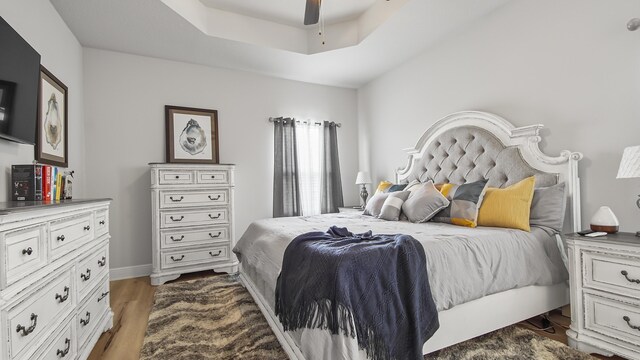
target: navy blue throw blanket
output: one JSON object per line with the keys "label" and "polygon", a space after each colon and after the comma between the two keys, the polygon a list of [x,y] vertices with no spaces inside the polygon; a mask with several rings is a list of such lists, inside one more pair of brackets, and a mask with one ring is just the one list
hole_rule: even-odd
{"label": "navy blue throw blanket", "polygon": [[365,350],[368,357],[377,360],[423,359],[422,347],[439,327],[437,311],[430,289],[426,267],[426,258],[422,245],[409,235],[374,235],[369,231],[363,234],[353,234],[346,229],[333,226],[326,232],[309,232],[296,237],[285,250],[282,269],[276,284],[276,314],[286,331],[307,328],[329,329],[332,334],[340,333],[357,339],[359,347]]}

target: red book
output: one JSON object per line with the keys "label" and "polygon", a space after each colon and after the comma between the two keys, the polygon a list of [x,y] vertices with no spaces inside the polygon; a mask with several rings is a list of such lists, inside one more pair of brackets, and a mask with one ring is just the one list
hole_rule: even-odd
{"label": "red book", "polygon": [[43,184],[42,188],[43,194],[43,200],[46,201],[51,201],[52,199],[51,186],[51,182],[52,170],[51,166],[43,165],[42,174],[42,180]]}

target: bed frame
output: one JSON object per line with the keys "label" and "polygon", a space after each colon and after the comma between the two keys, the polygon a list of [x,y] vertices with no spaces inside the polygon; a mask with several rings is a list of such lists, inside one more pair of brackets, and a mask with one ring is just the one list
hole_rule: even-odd
{"label": "bed frame", "polygon": [[[543,125],[534,125],[517,128],[506,120],[494,114],[474,111],[465,111],[449,115],[435,122],[421,137],[414,148],[406,149],[409,155],[407,165],[396,172],[396,181],[401,182],[424,178],[436,166],[439,171],[442,160],[431,166],[430,159],[435,145],[440,150],[443,139],[451,139],[451,134],[463,134],[468,129],[473,129],[474,135],[488,136],[486,141],[498,140],[496,144],[517,154],[523,162],[519,174],[529,173],[548,181],[552,177],[554,182],[566,181],[567,191],[567,218],[565,231],[577,231],[581,229],[580,196],[580,184],[578,174],[578,161],[582,159],[582,154],[565,150],[557,157],[551,157],[543,153],[538,146],[541,140],[539,132]],[[440,329],[424,345],[422,353],[426,354],[504,327],[569,304],[568,284],[562,283],[550,286],[530,286],[489,295],[454,307],[439,313]],[[284,331],[279,321],[251,279],[241,269],[240,278],[258,305],[285,351],[291,359],[301,360],[305,359],[290,335]],[[504,177],[504,181],[497,179],[498,170],[492,172],[490,183],[496,181],[505,186],[518,180]],[[455,171],[445,173],[439,172],[439,177],[449,179]],[[444,155],[449,156],[450,145]],[[455,165],[450,169],[458,169]]]}

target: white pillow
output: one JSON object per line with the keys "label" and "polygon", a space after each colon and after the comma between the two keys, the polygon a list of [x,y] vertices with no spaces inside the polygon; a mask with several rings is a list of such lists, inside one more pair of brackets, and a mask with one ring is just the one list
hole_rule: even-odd
{"label": "white pillow", "polygon": [[402,204],[402,211],[410,222],[416,223],[427,222],[443,209],[450,205],[450,201],[436,189],[432,181],[428,181],[412,192],[410,197]]}

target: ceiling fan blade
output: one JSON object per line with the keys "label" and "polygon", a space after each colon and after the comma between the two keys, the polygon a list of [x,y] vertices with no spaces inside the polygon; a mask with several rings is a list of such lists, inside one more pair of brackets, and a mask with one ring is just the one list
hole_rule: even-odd
{"label": "ceiling fan blade", "polygon": [[304,19],[304,25],[310,25],[318,23],[319,19],[320,12],[321,0],[306,0],[306,9]]}

